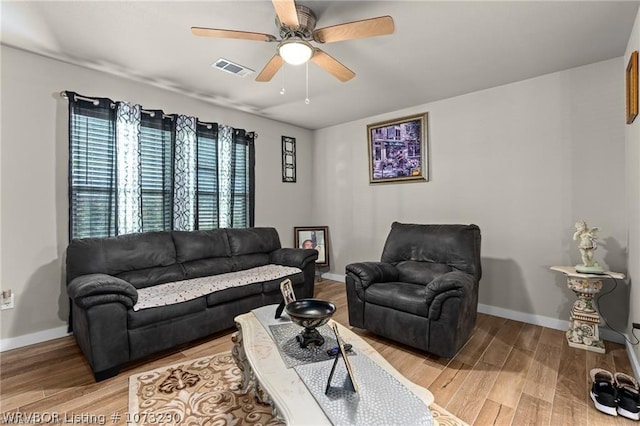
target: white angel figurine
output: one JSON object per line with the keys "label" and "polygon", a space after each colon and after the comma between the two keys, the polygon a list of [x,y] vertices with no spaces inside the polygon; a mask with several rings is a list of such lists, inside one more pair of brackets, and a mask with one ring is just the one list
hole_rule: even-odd
{"label": "white angel figurine", "polygon": [[585,272],[600,272],[603,270],[598,263],[593,260],[593,251],[597,248],[596,235],[599,229],[598,227],[589,228],[584,220],[579,220],[575,225],[576,230],[573,235],[573,240],[580,240],[578,247],[581,254],[583,265],[577,265],[575,269]]}

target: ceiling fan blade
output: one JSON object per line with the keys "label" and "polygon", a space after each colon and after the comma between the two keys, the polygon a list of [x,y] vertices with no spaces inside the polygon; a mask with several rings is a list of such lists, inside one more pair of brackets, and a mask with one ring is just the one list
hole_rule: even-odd
{"label": "ceiling fan blade", "polygon": [[281,23],[291,28],[299,27],[299,22],[295,2],[294,0],[272,0],[273,5],[276,11],[277,16]]}
{"label": "ceiling fan blade", "polygon": [[220,29],[197,27],[191,27],[192,33],[197,36],[211,37],[230,38],[261,41],[267,41],[265,42],[275,41],[276,39],[273,35],[260,33],[240,31]]}
{"label": "ceiling fan blade", "polygon": [[313,37],[316,42],[327,43],[353,39],[363,38],[390,34],[394,32],[394,22],[391,16],[380,17],[357,21],[331,26],[319,29],[313,32]]}
{"label": "ceiling fan blade", "polygon": [[315,49],[315,52],[311,59],[315,63],[341,81],[345,82],[355,77],[355,73],[342,64],[338,61],[320,49]]}
{"label": "ceiling fan blade", "polygon": [[260,73],[256,78],[256,81],[261,82],[266,82],[270,81],[277,72],[282,66],[284,64],[284,60],[276,53],[266,65]]}

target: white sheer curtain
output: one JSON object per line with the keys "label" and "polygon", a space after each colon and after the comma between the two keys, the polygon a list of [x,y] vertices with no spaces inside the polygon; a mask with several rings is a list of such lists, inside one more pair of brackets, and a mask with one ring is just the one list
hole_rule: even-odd
{"label": "white sheer curtain", "polygon": [[227,228],[232,227],[232,219],[231,215],[232,211],[232,169],[233,147],[232,139],[234,129],[227,126],[219,126],[219,132],[218,147],[219,151],[218,160],[218,164],[219,212],[219,224],[220,228]]}
{"label": "white sheer curtain", "polygon": [[124,234],[142,232],[141,185],[140,154],[140,119],[141,109],[140,105],[132,105],[126,102],[118,102],[116,108],[116,166],[117,185],[116,189],[117,199],[117,234]]}
{"label": "white sheer curtain", "polygon": [[196,206],[197,158],[196,118],[182,115],[176,116],[176,132],[174,162],[174,178],[173,229],[187,231],[195,229]]}

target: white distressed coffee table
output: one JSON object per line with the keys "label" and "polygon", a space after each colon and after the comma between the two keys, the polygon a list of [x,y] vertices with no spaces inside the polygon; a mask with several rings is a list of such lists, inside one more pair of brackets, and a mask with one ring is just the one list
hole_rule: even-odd
{"label": "white distressed coffee table", "polygon": [[[293,368],[287,368],[274,341],[253,313],[249,312],[235,318],[238,331],[231,336],[234,344],[232,351],[235,360],[242,372],[242,384],[244,392],[253,385],[260,400],[271,405],[274,415],[288,425],[331,425],[330,421]],[[377,351],[361,338],[350,330],[331,320],[329,326],[337,324],[341,336],[345,342],[352,344],[356,351],[367,356],[402,383],[429,407],[435,399],[430,391],[409,381],[384,359]]]}

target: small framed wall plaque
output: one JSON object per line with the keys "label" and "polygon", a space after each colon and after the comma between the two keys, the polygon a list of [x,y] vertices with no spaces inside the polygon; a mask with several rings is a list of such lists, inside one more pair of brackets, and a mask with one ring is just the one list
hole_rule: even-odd
{"label": "small framed wall plaque", "polygon": [[282,182],[289,182],[296,183],[296,139],[291,137],[286,136],[282,136]]}

